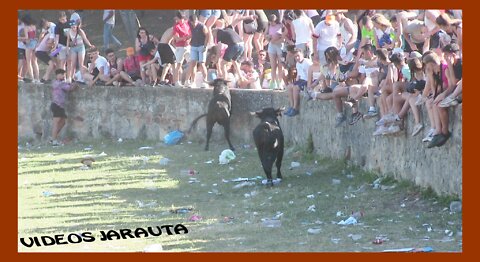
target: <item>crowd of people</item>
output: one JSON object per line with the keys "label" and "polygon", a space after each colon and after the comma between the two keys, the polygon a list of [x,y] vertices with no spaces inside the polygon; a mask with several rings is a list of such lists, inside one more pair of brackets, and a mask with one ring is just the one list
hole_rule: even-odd
{"label": "crowd of people", "polygon": [[[228,79],[231,88],[285,90],[288,96],[289,106],[284,115],[292,117],[300,114],[300,101],[333,100],[336,111],[335,128],[347,123],[353,125],[361,119],[368,119],[380,116],[373,136],[392,134],[404,131],[404,119],[411,110],[415,123],[411,136],[420,134],[427,122],[421,119],[421,108],[427,109],[429,126],[423,141],[428,143],[428,148],[442,146],[450,137],[448,125],[448,107],[461,103],[462,89],[462,10],[280,10],[267,13],[263,10],[177,10],[171,25],[160,37],[150,34],[146,26],[138,28],[134,46],[125,48],[125,58],[118,58],[111,42],[118,48],[123,45],[113,34],[115,10],[104,10],[104,44],[101,50],[90,42],[82,25],[82,21],[76,10],[68,10],[69,16],[61,11],[56,24],[44,18],[37,24],[29,13],[19,16],[18,33],[18,79],[25,82],[48,83],[54,71],[66,77],[56,77],[68,83],[84,83],[89,86],[100,85],[170,86],[208,88],[208,83],[216,78]],[[45,73],[40,77],[37,58],[46,65]],[[360,112],[359,104],[363,101],[368,102],[368,112]],[[351,118],[347,121],[344,105],[352,108]]]}

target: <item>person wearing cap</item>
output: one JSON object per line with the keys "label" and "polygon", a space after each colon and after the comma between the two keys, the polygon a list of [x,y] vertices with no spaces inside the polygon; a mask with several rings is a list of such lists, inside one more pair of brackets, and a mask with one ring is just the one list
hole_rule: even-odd
{"label": "person wearing cap", "polygon": [[457,98],[462,92],[462,86],[461,82],[463,69],[462,68],[462,59],[460,56],[460,50],[459,45],[454,43],[448,45],[443,48],[444,57],[447,62],[448,67],[446,72],[449,83],[447,90],[446,90],[435,99],[434,104],[438,105],[441,107],[447,107],[458,104]]}
{"label": "person wearing cap", "polygon": [[52,102],[50,108],[53,114],[52,135],[50,142],[53,146],[59,146],[62,144],[57,140],[60,132],[64,126],[66,121],[66,117],[65,110],[66,103],[67,93],[73,90],[79,86],[75,83],[66,83],[65,80],[66,74],[65,70],[61,69],[57,69],[55,72],[56,78],[52,83]]}
{"label": "person wearing cap", "polygon": [[326,19],[318,24],[315,28],[313,34],[313,42],[315,47],[315,51],[319,56],[321,65],[326,65],[326,59],[324,55],[325,50],[330,47],[334,47],[338,49],[340,48],[341,42],[339,39],[341,35],[339,23],[336,21],[335,16],[331,10],[327,11]]}

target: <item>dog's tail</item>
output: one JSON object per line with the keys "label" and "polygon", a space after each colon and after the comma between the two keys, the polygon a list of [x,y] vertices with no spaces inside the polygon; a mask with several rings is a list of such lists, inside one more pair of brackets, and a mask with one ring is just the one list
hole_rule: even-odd
{"label": "dog's tail", "polygon": [[204,117],[208,115],[207,114],[206,112],[205,114],[203,114],[198,117],[194,120],[193,121],[190,127],[187,132],[188,133],[190,133],[192,129],[196,128],[196,127],[198,120],[199,120]]}

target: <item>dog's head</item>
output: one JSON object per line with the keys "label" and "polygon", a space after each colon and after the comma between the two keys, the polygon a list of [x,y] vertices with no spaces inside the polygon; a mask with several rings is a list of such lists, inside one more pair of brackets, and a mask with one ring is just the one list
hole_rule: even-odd
{"label": "dog's head", "polygon": [[228,83],[231,82],[221,78],[216,78],[208,84],[214,88],[214,95],[217,94],[222,94],[228,91]]}

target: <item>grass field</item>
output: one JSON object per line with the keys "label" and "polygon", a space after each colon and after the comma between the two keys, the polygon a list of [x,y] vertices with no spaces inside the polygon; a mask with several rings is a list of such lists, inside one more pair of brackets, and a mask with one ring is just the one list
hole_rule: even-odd
{"label": "grass field", "polygon": [[[287,148],[282,169],[284,180],[277,186],[268,189],[260,183],[264,176],[254,145],[237,145],[236,159],[226,165],[218,165],[218,157],[226,145],[213,143],[209,152],[203,151],[203,145],[187,142],[174,146],[166,146],[157,141],[92,141],[88,143],[75,143],[57,148],[44,145],[31,145],[19,144],[18,157],[18,239],[33,237],[76,234],[91,232],[96,241],[75,244],[55,245],[28,248],[19,243],[19,252],[139,252],[153,244],[162,244],[163,251],[172,252],[278,252],[376,252],[388,249],[431,246],[435,252],[462,251],[462,213],[451,213],[448,208],[451,198],[438,198],[429,191],[386,177],[374,187],[377,176],[346,165],[342,162],[319,158],[305,153],[303,149]],[[188,233],[134,238],[100,241],[100,231],[142,228],[182,224],[188,229]],[[355,225],[336,225],[357,210],[365,213]],[[91,169],[83,170],[80,161],[86,154],[96,158]],[[231,181],[239,178],[251,178],[255,184],[237,188],[240,182]],[[188,213],[171,213],[178,208],[193,208]],[[166,166],[158,164],[162,158],[171,159]],[[377,237],[385,240],[382,244],[372,244]],[[290,168],[292,161],[300,162],[300,167]],[[190,169],[196,170],[196,175],[187,174]],[[147,145],[152,149],[139,150]]]}

